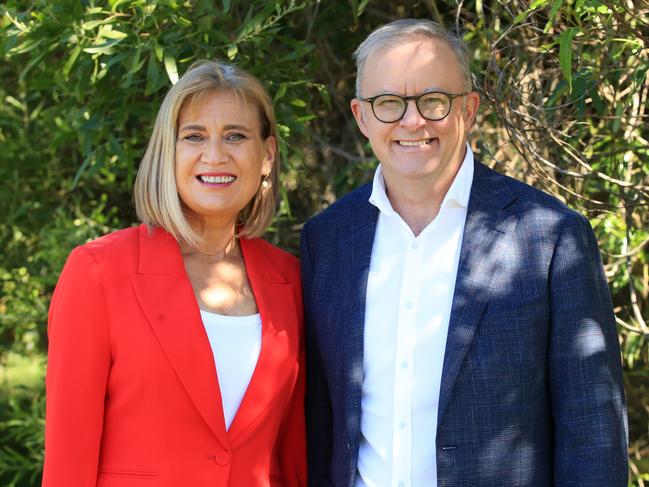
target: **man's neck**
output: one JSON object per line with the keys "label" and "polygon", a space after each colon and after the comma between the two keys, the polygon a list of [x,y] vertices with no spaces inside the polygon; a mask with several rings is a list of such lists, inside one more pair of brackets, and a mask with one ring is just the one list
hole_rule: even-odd
{"label": "man's neck", "polygon": [[407,191],[391,191],[386,183],[386,190],[388,198],[393,208],[407,224],[416,237],[432,222],[439,212],[443,200],[453,180],[448,182],[445,188],[435,188],[432,192],[430,187],[426,188],[416,188],[408,187]]}

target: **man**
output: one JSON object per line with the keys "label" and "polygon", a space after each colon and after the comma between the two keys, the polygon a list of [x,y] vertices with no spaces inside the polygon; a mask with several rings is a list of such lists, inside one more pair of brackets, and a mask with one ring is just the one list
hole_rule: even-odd
{"label": "man", "polygon": [[353,115],[380,162],[373,181],[348,195],[305,224],[302,237],[303,284],[307,325],[307,421],[311,486],[362,487],[583,486],[622,487],[627,485],[626,421],[619,349],[611,302],[594,235],[586,219],[548,195],[493,171],[475,160],[466,140],[479,106],[479,96],[472,89],[467,50],[462,42],[431,21],[399,20],[374,31],[357,49],[357,97],[350,103]]}

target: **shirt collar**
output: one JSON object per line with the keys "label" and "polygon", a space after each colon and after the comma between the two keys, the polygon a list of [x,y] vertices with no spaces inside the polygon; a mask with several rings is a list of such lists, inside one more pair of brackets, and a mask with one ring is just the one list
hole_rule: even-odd
{"label": "shirt collar", "polygon": [[[462,207],[467,208],[473,179],[474,167],[474,155],[468,143],[465,157],[453,181],[442,202],[441,208],[444,208],[451,201]],[[372,192],[368,201],[378,208],[381,213],[392,215],[396,214],[387,196],[381,165],[379,164],[374,174]]]}

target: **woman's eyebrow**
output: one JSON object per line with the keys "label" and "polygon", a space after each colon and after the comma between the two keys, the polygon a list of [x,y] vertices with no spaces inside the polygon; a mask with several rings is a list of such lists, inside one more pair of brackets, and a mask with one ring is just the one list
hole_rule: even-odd
{"label": "woman's eyebrow", "polygon": [[194,124],[190,125],[183,126],[178,130],[183,131],[187,130],[200,131],[204,131],[206,130],[204,126],[200,125],[192,125]]}
{"label": "woman's eyebrow", "polygon": [[239,124],[229,124],[224,127],[224,130],[237,130],[246,131],[250,132],[251,130],[248,126]]}

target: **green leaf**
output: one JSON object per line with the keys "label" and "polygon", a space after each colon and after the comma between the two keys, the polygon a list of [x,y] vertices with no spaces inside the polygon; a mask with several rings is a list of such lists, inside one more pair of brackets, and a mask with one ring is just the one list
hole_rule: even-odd
{"label": "green leaf", "polygon": [[164,51],[162,47],[156,42],[154,46],[154,52],[156,57],[159,62],[161,62],[163,61]]}
{"label": "green leaf", "polygon": [[560,36],[560,42],[559,40],[560,47],[559,58],[560,66],[566,80],[567,80],[570,92],[572,92],[572,43],[577,29],[573,27],[563,31]]}
{"label": "green leaf", "polygon": [[548,16],[548,21],[546,24],[544,31],[545,33],[549,32],[550,28],[551,28],[559,10],[562,6],[563,4],[563,0],[555,0]]}
{"label": "green leaf", "polygon": [[145,95],[147,96],[153,93],[158,87],[160,74],[155,55],[150,55],[147,70],[147,80],[145,90]]}
{"label": "green leaf", "polygon": [[78,57],[81,52],[81,46],[75,46],[70,55],[63,68],[63,72],[64,78],[68,78],[70,72]]}
{"label": "green leaf", "polygon": [[82,165],[77,169],[76,173],[72,182],[71,189],[74,189],[83,174],[87,169],[91,161],[92,154],[91,154],[84,158]]}
{"label": "green leaf", "polygon": [[294,99],[290,101],[290,104],[296,107],[303,108],[307,106],[305,102],[302,100],[298,99]]}
{"label": "green leaf", "polygon": [[535,0],[528,9],[523,11],[516,16],[513,22],[513,25],[519,24],[524,20],[535,10],[548,4],[550,0]]}
{"label": "green leaf", "polygon": [[109,55],[115,52],[113,48],[118,43],[123,39],[116,39],[99,44],[89,47],[83,49],[84,52],[92,54],[100,54]]}
{"label": "green leaf", "polygon": [[238,52],[238,47],[236,44],[232,44],[228,47],[227,51],[227,55],[228,59],[233,60],[236,56]]}
{"label": "green leaf", "polygon": [[99,35],[102,37],[115,40],[120,39],[126,38],[127,34],[123,32],[117,30],[113,30],[111,25],[106,26],[102,26],[99,31]]}
{"label": "green leaf", "polygon": [[231,3],[231,1],[229,0],[222,0],[223,9],[224,13],[228,13],[230,9]]}
{"label": "green leaf", "polygon": [[21,102],[15,98],[11,96],[7,96],[5,99],[6,102],[12,105],[17,108],[21,111],[26,111],[26,107],[24,103]]}
{"label": "green leaf", "polygon": [[356,9],[356,17],[361,16],[367,5],[369,0],[361,0]]}
{"label": "green leaf", "polygon": [[165,69],[170,80],[172,84],[175,84],[179,79],[177,67],[176,63],[175,58],[170,55],[165,55],[164,59],[164,63]]}
{"label": "green leaf", "polygon": [[281,83],[280,86],[275,94],[274,98],[274,102],[280,99],[286,94],[287,88],[287,83]]}
{"label": "green leaf", "polygon": [[102,20],[98,20],[88,21],[81,24],[81,28],[85,30],[92,30],[98,26],[111,22],[111,19],[100,19]]}

